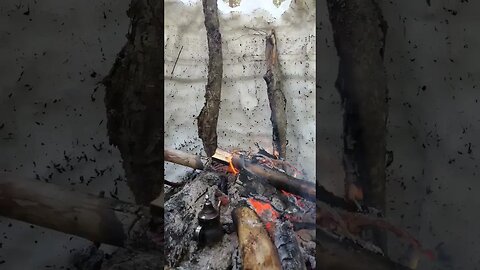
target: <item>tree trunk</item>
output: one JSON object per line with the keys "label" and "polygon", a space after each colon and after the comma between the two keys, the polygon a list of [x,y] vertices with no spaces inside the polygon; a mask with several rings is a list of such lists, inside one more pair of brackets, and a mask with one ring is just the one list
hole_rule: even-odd
{"label": "tree trunk", "polygon": [[160,195],[163,191],[163,159],[162,155],[163,143],[163,121],[160,117],[164,108],[163,99],[163,68],[164,64],[163,53],[163,1],[145,0],[133,0],[127,13],[131,20],[130,31],[127,36],[128,41],[119,54],[109,75],[103,80],[106,87],[105,103],[107,111],[107,124],[110,143],[118,147],[121,154],[128,184],[134,195],[136,202],[145,205]]}
{"label": "tree trunk", "polygon": [[[365,203],[381,210],[385,211],[386,145],[386,123],[388,110],[387,97],[387,81],[383,58],[385,38],[387,27],[380,10],[374,0],[327,0],[330,17],[334,33],[335,44],[340,61],[338,78],[336,84],[341,97],[344,110],[344,165],[346,176],[346,193],[350,195],[350,199],[364,199]],[[364,195],[353,194],[352,190],[356,190],[358,186]],[[377,239],[382,248],[386,246],[385,239]]]}

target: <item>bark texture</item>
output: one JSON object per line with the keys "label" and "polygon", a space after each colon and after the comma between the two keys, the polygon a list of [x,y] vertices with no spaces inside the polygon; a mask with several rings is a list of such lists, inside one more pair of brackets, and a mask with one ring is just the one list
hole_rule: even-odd
{"label": "bark texture", "polygon": [[163,53],[163,1],[145,0],[133,0],[127,14],[131,19],[130,31],[127,35],[128,41],[119,54],[108,76],[103,81],[106,87],[105,103],[107,111],[107,124],[110,143],[118,147],[121,154],[128,184],[134,195],[136,202],[145,205],[157,197],[163,190],[163,158],[161,154],[163,146],[163,121],[161,117],[163,110],[163,68],[164,64]]}
{"label": "bark texture", "polygon": [[276,35],[273,29],[270,34],[266,38],[266,49],[265,56],[266,54],[267,71],[263,78],[267,85],[267,92],[271,110],[271,119],[273,130],[273,146],[274,154],[278,157],[284,159],[286,158],[286,149],[287,141],[286,137],[287,131],[286,100],[285,96],[282,90],[282,74],[280,68],[278,57],[278,53]]}
{"label": "bark texture", "polygon": [[214,156],[217,145],[217,127],[221,96],[221,89],[223,73],[222,42],[219,24],[217,2],[216,0],[202,0],[205,19],[205,26],[207,31],[208,53],[209,57],[208,64],[208,73],[207,84],[205,90],[205,103],[197,119],[199,137],[201,138],[204,146],[204,149],[208,157]]}
{"label": "bark texture", "polygon": [[[341,96],[344,112],[344,165],[346,176],[346,193],[351,195],[350,199],[364,199],[365,203],[381,210],[385,211],[386,145],[386,122],[388,114],[387,93],[387,81],[383,58],[387,25],[378,6],[374,0],[327,0],[330,17],[334,33],[335,44],[340,61],[339,66],[339,72],[336,86]],[[352,191],[358,187],[362,189],[364,195],[353,195]],[[385,239],[379,239],[381,247],[385,247]]]}

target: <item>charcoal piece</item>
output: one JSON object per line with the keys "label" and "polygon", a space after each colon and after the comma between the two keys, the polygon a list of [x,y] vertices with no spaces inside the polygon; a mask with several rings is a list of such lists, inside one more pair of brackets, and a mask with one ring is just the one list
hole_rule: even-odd
{"label": "charcoal piece", "polygon": [[283,270],[306,270],[306,265],[300,248],[295,234],[293,230],[293,225],[288,221],[277,220],[275,223],[274,241],[277,248],[279,257],[282,265]]}

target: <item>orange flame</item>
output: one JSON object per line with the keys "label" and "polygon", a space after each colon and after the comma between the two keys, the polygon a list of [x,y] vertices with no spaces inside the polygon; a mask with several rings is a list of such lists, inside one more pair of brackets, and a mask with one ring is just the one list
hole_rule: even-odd
{"label": "orange flame", "polygon": [[248,201],[250,204],[254,209],[259,216],[264,217],[270,217],[274,220],[279,218],[280,214],[270,205],[272,204],[262,202],[254,199],[252,198],[248,198]]}
{"label": "orange flame", "polygon": [[229,162],[229,166],[227,170],[229,172],[235,174],[233,175],[237,175],[239,173],[239,169],[238,171],[233,164],[233,157],[229,157],[228,162]]}
{"label": "orange flame", "polygon": [[300,196],[293,194],[283,190],[281,190],[281,191],[285,196],[290,197],[294,199],[296,205],[303,209],[305,206],[305,205],[302,201]]}
{"label": "orange flame", "polygon": [[265,227],[267,231],[272,236],[275,229],[275,220],[279,218],[280,214],[272,207],[270,203],[267,203],[256,200],[252,198],[248,198],[248,201],[255,211],[265,224]]}

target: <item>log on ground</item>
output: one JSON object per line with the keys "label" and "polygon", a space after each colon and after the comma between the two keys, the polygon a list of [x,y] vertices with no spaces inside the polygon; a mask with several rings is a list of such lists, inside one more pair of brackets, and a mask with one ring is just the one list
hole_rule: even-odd
{"label": "log on ground", "polygon": [[74,235],[93,241],[121,247],[126,246],[132,233],[131,229],[148,213],[143,207],[119,201],[76,192],[69,188],[62,187],[33,180],[23,180],[3,173],[0,177],[0,215],[54,230]]}

